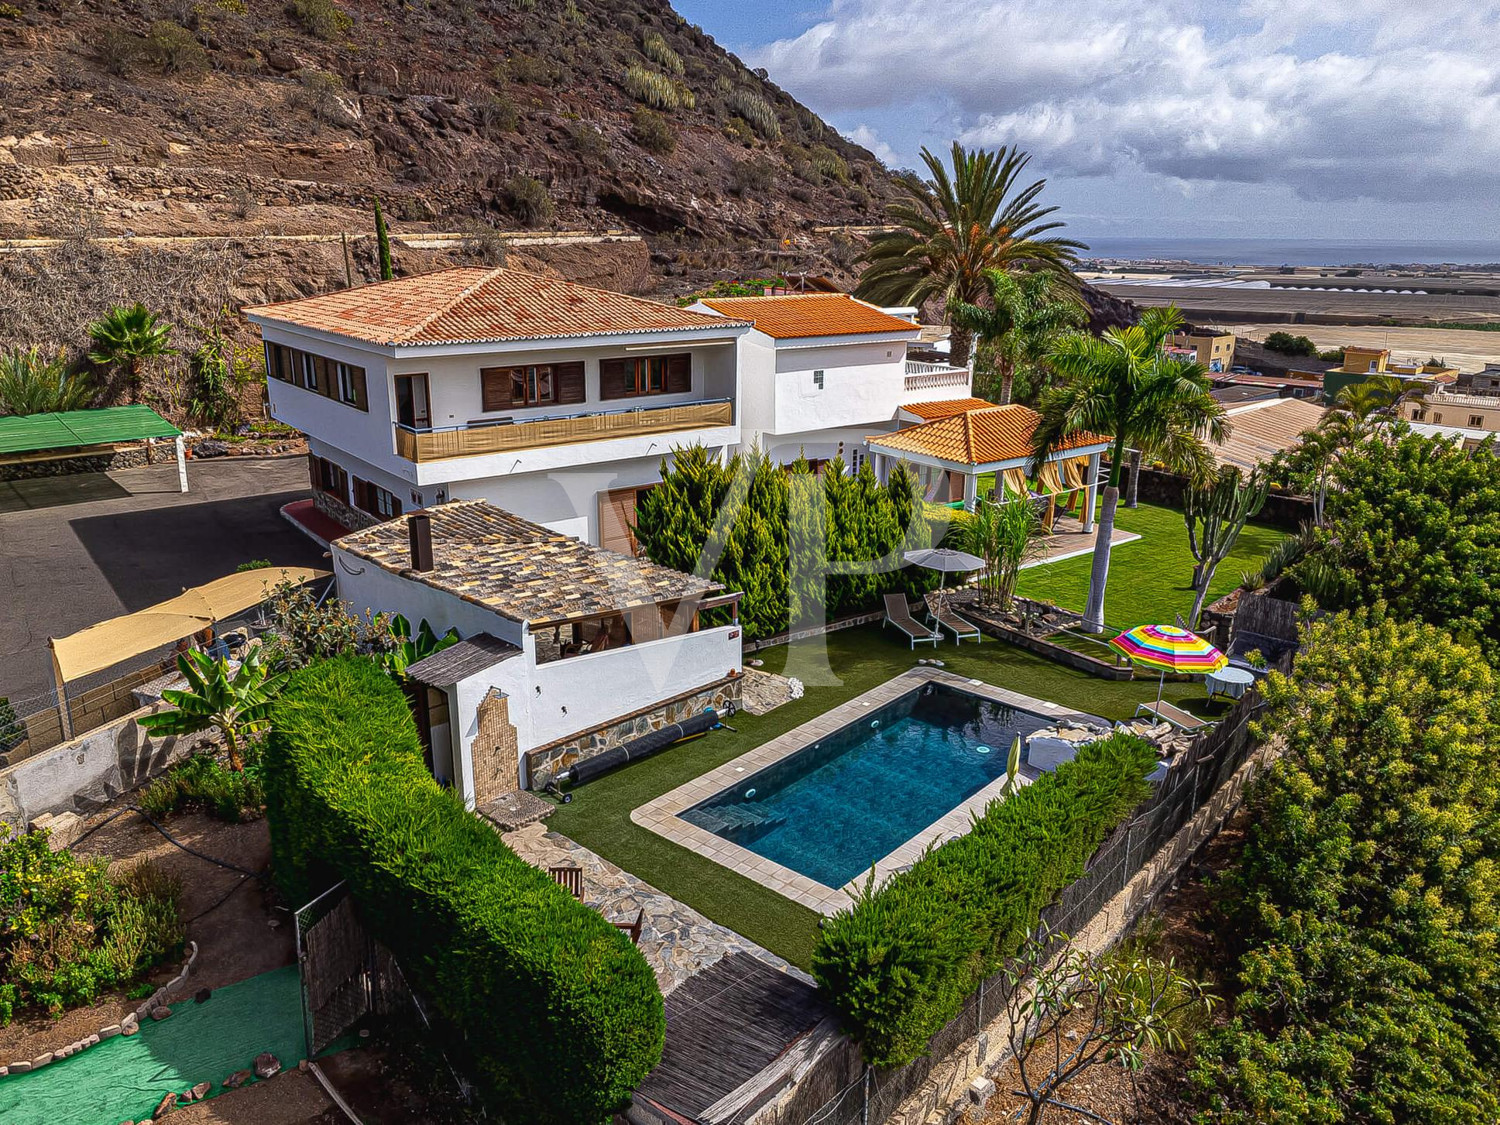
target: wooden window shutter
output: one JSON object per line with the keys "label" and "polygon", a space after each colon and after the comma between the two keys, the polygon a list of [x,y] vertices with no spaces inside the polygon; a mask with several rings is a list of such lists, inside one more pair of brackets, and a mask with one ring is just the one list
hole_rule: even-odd
{"label": "wooden window shutter", "polygon": [[600,398],[605,399],[615,399],[627,397],[632,388],[627,388],[626,375],[627,360],[623,359],[602,359],[600,363]]}
{"label": "wooden window shutter", "polygon": [[553,368],[556,403],[561,404],[578,404],[586,401],[586,393],[583,361],[555,364]]}
{"label": "wooden window shutter", "polygon": [[314,366],[318,393],[326,397],[337,397],[337,388],[332,369],[332,363],[324,356],[314,356]]}
{"label": "wooden window shutter", "polygon": [[637,488],[618,489],[598,493],[599,515],[599,543],[601,547],[634,557],[637,549],[633,528],[636,515]]}
{"label": "wooden window shutter", "polygon": [[480,368],[482,400],[482,411],[487,412],[511,409],[512,404],[512,386],[510,368]]}
{"label": "wooden window shutter", "polygon": [[367,383],[366,370],[362,367],[350,367],[350,379],[352,386],[354,400],[351,405],[362,411],[368,411]]}
{"label": "wooden window shutter", "polygon": [[691,371],[691,358],[688,353],[666,356],[666,368],[665,389],[666,393],[688,393],[692,390]]}

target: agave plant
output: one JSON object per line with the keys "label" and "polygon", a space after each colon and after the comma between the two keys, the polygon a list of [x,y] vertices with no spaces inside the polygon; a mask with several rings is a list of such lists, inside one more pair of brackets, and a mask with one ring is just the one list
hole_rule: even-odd
{"label": "agave plant", "polygon": [[176,665],[190,687],[185,690],[167,688],[161,696],[173,708],[142,717],[139,722],[148,733],[162,736],[189,735],[216,728],[224,735],[231,768],[240,772],[244,767],[241,749],[249,735],[268,726],[271,703],[285,682],[285,675],[272,673],[262,662],[259,649],[253,649],[232,673],[227,659],[215,658],[194,650],[180,654]]}
{"label": "agave plant", "polygon": [[61,351],[50,357],[44,355],[38,347],[28,349],[12,348],[0,354],[0,415],[26,415],[74,410],[86,405],[93,393],[93,387],[85,375],[69,372],[65,355]]}
{"label": "agave plant", "polygon": [[378,658],[389,675],[399,682],[404,682],[407,677],[407,669],[417,662],[458,642],[459,636],[456,630],[451,628],[441,637],[436,635],[429,622],[424,619],[414,636],[409,620],[398,614],[391,619],[390,634],[394,643],[392,648],[379,654]]}

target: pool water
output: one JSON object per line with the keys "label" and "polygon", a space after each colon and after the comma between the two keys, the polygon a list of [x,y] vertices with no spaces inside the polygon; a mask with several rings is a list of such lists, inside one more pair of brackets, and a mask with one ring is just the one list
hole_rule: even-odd
{"label": "pool water", "polygon": [[829,887],[841,887],[987,785],[1004,776],[1012,741],[1050,724],[1050,719],[944,685],[923,685],[680,814],[686,820]]}

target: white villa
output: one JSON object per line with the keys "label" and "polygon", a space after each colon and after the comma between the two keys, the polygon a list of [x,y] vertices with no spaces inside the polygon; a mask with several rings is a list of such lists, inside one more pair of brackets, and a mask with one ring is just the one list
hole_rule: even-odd
{"label": "white villa", "polygon": [[739,698],[742,640],[737,623],[703,628],[699,613],[718,607],[736,615],[738,598],[711,582],[580,542],[477,500],[444,503],[342,536],[330,544],[339,596],[353,608],[403,613],[414,625],[424,619],[440,634],[456,628],[462,640],[407,668],[414,714],[432,772],[473,807],[545,780],[566,766],[711,706],[723,711]]}
{"label": "white villa", "polygon": [[907,363],[906,347],[920,338],[917,324],[842,294],[817,294],[703,301],[687,309],[505,268],[455,268],[245,310],[264,337],[271,415],[308,435],[313,489],[319,507],[346,527],[356,528],[419,508],[460,499],[485,499],[528,520],[591,543],[635,553],[631,529],[638,492],[660,481],[660,461],[676,447],[700,444],[725,456],[756,442],[786,463],[803,453],[817,463],[841,454],[852,469],[864,456],[864,437],[898,428],[905,405],[968,396],[972,373],[966,368]]}

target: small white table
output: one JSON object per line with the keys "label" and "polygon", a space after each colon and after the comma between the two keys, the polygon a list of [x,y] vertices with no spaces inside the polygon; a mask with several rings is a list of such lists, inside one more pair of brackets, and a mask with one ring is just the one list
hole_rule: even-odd
{"label": "small white table", "polygon": [[1223,695],[1236,700],[1240,699],[1255,681],[1254,675],[1249,671],[1231,666],[1226,666],[1217,672],[1205,674],[1205,682],[1208,698],[1212,698],[1216,695]]}

